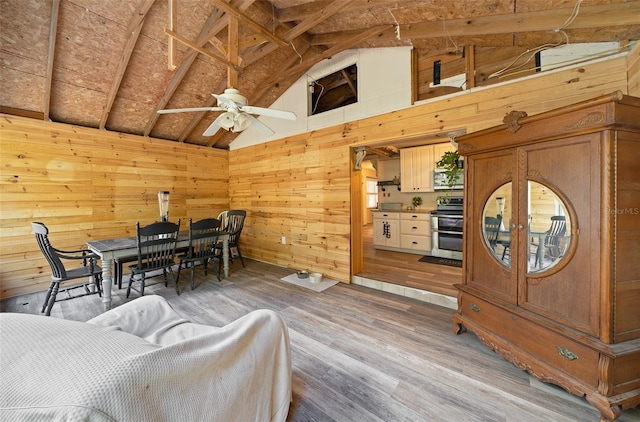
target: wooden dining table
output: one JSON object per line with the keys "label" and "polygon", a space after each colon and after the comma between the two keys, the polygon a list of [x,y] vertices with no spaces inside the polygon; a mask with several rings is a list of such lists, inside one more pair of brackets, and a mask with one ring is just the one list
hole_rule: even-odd
{"label": "wooden dining table", "polygon": [[[91,251],[100,256],[102,263],[103,294],[102,299],[105,310],[111,309],[111,293],[113,282],[113,270],[116,258],[131,256],[137,254],[137,244],[136,237],[123,237],[101,240],[91,241],[87,242],[87,246]],[[218,240],[222,241],[223,247],[222,253],[224,277],[228,277],[229,271],[229,233],[221,231],[218,236]],[[189,235],[188,231],[181,231],[178,235],[176,246],[177,249],[189,246]]]}

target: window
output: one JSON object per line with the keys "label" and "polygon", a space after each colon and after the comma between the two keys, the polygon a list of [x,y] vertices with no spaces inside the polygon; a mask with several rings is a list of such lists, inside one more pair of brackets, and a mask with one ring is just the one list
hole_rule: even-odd
{"label": "window", "polygon": [[377,179],[367,178],[366,183],[366,208],[377,208],[378,204],[378,196]]}

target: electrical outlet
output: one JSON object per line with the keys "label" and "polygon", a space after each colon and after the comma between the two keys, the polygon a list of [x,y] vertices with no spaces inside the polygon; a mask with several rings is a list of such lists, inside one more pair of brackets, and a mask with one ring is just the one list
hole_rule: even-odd
{"label": "electrical outlet", "polygon": [[286,244],[286,236],[282,236],[281,238],[281,242],[283,245]]}

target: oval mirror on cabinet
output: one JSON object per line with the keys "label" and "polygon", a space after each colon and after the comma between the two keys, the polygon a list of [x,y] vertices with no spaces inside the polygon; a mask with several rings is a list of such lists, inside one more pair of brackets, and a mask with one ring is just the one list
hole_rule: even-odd
{"label": "oval mirror on cabinet", "polygon": [[554,267],[563,259],[571,241],[571,221],[565,204],[549,187],[534,181],[528,181],[528,256],[527,273],[539,273]]}
{"label": "oval mirror on cabinet", "polygon": [[512,221],[512,183],[508,182],[497,188],[490,196],[484,206],[483,213],[483,236],[485,244],[490,252],[500,264],[511,269],[511,258],[510,254],[511,238],[510,226]]}

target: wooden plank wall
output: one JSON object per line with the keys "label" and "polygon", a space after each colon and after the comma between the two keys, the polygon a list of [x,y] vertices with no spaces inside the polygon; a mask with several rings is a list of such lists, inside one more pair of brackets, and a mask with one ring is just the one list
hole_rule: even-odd
{"label": "wooden plank wall", "polygon": [[627,59],[628,61],[628,93],[633,96],[640,97],[640,42],[636,41],[635,46],[629,54]]}
{"label": "wooden plank wall", "polygon": [[[0,297],[9,297],[46,289],[50,273],[31,233],[30,221],[41,221],[51,227],[54,244],[62,249],[81,247],[87,240],[132,235],[136,221],[151,222],[158,218],[157,190],[171,190],[170,218],[203,218],[228,208],[247,209],[248,217],[242,240],[244,255],[294,269],[306,268],[349,283],[351,259],[351,239],[358,245],[356,232],[352,233],[351,185],[353,180],[351,147],[361,145],[378,146],[390,140],[427,136],[465,128],[470,132],[500,124],[505,114],[514,109],[534,114],[618,90],[627,93],[628,60],[624,57],[599,63],[469,92],[414,107],[229,152],[190,145],[0,114],[0,153],[2,177],[0,183]],[[286,236],[286,244],[281,244],[281,236]]]}
{"label": "wooden plank wall", "polygon": [[181,228],[187,229],[189,217],[196,219],[213,216],[228,208],[228,151],[148,138],[0,114],[0,159],[2,163],[0,189],[0,297],[4,298],[47,289],[51,272],[35,242],[30,223],[39,220],[49,227],[52,244],[59,249],[79,249],[89,240],[135,235],[135,225],[138,220],[144,225],[159,219],[157,191],[170,190],[170,220],[182,219]]}
{"label": "wooden plank wall", "polygon": [[[511,110],[522,110],[531,115],[619,90],[627,94],[627,59],[623,57],[562,71],[534,76],[516,83],[507,83],[454,96],[414,107],[237,150],[230,151],[230,206],[248,209],[249,220],[243,235],[243,253],[247,256],[294,269],[305,269],[322,272],[327,276],[345,282],[350,282],[350,236],[357,237],[359,228],[351,222],[350,179],[351,147],[360,145],[379,146],[391,140],[424,136],[466,128],[468,133],[501,124],[504,116]],[[281,236],[286,236],[287,244],[281,244]]]}

